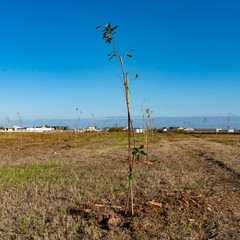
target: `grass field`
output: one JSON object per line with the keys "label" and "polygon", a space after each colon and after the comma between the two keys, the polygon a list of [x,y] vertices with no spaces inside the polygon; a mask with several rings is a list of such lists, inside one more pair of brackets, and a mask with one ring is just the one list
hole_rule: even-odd
{"label": "grass field", "polygon": [[[127,135],[123,133],[63,133],[58,132],[50,133],[10,133],[0,132],[0,239],[30,239],[34,240],[41,239],[55,240],[60,239],[239,239],[240,231],[240,135],[224,135],[208,134],[204,135],[178,134],[155,134],[151,136],[148,161],[140,160],[135,166],[135,216],[125,216],[124,211],[127,188]],[[137,135],[137,144],[143,144],[143,135]]]}

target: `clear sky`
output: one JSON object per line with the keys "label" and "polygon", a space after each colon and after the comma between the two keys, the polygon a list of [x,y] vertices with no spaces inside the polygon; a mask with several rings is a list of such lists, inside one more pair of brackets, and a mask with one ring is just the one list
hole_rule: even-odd
{"label": "clear sky", "polygon": [[1,88],[0,101],[0,120],[4,120],[7,116],[12,119],[18,119],[18,111],[24,119],[47,118],[76,118],[76,107],[82,112],[82,117],[87,118],[91,117],[126,116],[126,110],[123,90],[118,62],[114,59],[109,62],[107,54],[111,52],[111,46],[103,42],[101,31],[96,30],[97,26],[109,22],[113,25],[119,25],[115,38],[118,50],[123,56],[129,48],[135,49],[133,59],[126,59],[125,65],[130,75],[139,74],[139,78],[130,82],[132,116],[141,116],[141,104],[146,99],[146,107],[151,107],[155,117],[164,116],[213,116],[240,115],[240,0],[140,0],[0,0],[0,84]]}

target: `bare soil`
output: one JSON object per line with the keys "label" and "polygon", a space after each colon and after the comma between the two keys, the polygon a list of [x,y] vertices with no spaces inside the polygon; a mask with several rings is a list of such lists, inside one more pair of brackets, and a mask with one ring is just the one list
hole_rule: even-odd
{"label": "bare soil", "polygon": [[[124,215],[128,182],[127,145],[127,137],[125,133],[83,133],[79,134],[67,133],[5,133],[1,132],[0,138],[0,239],[6,240],[11,239],[47,239],[51,240],[58,239],[239,239],[240,233],[240,135],[224,135],[208,134],[204,135],[180,134],[157,134],[151,135],[147,160],[143,158],[135,164],[135,174],[134,183],[135,199],[134,203],[135,215]],[[137,144],[141,145],[143,141],[143,135],[137,135]]]}

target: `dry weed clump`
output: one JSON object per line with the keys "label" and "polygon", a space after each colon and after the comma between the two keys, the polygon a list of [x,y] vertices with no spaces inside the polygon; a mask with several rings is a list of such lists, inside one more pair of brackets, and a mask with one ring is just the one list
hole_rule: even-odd
{"label": "dry weed clump", "polygon": [[[220,135],[208,136],[212,138],[206,140],[206,136],[176,135],[157,134],[149,146],[150,155],[147,162],[139,162],[136,166],[137,171],[135,188],[137,193],[134,202],[135,216],[125,215],[125,192],[128,180],[125,175],[126,170],[123,163],[128,161],[123,157],[126,150],[124,146],[127,141],[126,135],[113,133],[96,135],[82,134],[77,140],[76,148],[74,144],[75,136],[71,133],[61,135],[61,142],[58,142],[58,134],[30,134],[23,134],[23,147],[19,150],[17,135],[12,134],[6,143],[6,135],[0,135],[0,239],[6,240],[13,239],[180,239],[238,239],[240,232],[240,209],[239,205],[240,193],[239,164],[240,153],[238,145],[229,145],[216,141]],[[240,136],[235,136],[235,141],[240,142]],[[138,141],[142,141],[141,135]]]}

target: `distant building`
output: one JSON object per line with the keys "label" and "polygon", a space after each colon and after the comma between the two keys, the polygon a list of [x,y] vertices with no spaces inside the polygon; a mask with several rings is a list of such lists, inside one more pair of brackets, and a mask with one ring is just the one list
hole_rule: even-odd
{"label": "distant building", "polygon": [[192,128],[184,128],[184,131],[189,132],[194,131],[194,129]]}
{"label": "distant building", "polygon": [[105,132],[109,132],[110,127],[109,129],[109,127],[105,127],[100,131]]}
{"label": "distant building", "polygon": [[24,130],[26,129],[19,126],[15,125],[7,128],[5,128],[6,131],[10,131],[10,132]]}
{"label": "distant building", "polygon": [[184,128],[177,126],[172,126],[167,129],[171,132],[177,131],[184,130]]}
{"label": "distant building", "polygon": [[143,129],[141,128],[134,128],[134,132],[137,133],[143,133]]}
{"label": "distant building", "polygon": [[97,126],[88,126],[86,129],[87,133],[88,132],[100,131],[95,127]]}
{"label": "distant building", "polygon": [[34,127],[30,128],[26,128],[26,131],[29,132],[50,132],[54,130],[54,128],[48,127]]}
{"label": "distant building", "polygon": [[218,128],[214,131],[216,131],[216,133],[221,132],[223,130],[220,128]]}
{"label": "distant building", "polygon": [[164,126],[161,130],[163,131],[161,132],[167,132],[169,130],[165,127]]}
{"label": "distant building", "polygon": [[56,130],[61,130],[59,131],[65,130],[69,130],[69,126],[52,126],[52,128],[54,128]]}
{"label": "distant building", "polygon": [[86,132],[86,129],[82,128],[78,129],[75,129],[74,132],[78,132],[83,133],[81,132]]}

